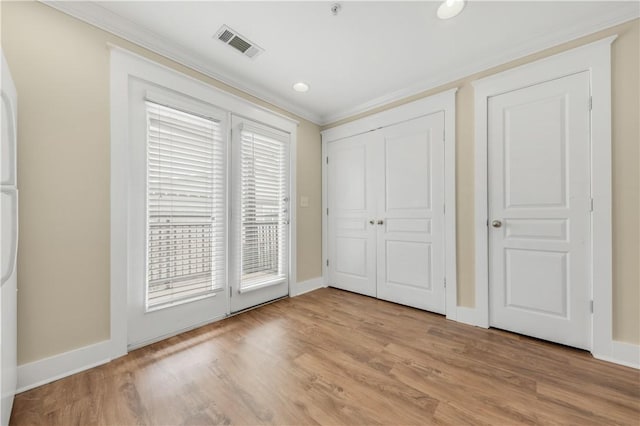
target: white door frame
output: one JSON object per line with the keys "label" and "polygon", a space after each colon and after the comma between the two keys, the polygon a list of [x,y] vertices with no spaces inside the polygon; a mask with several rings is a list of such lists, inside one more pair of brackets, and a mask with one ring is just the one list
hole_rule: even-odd
{"label": "white door frame", "polygon": [[488,232],[488,152],[487,114],[488,99],[493,96],[584,71],[589,71],[592,99],[591,126],[591,186],[593,202],[591,251],[592,267],[590,271],[594,309],[592,317],[592,341],[591,352],[597,357],[610,358],[612,353],[612,288],[611,155],[611,45],[616,35],[473,82],[475,95],[475,308],[458,307],[459,320],[485,328],[489,327]]}
{"label": "white door frame", "polygon": [[[111,163],[110,184],[110,281],[111,287],[110,302],[110,336],[108,353],[99,359],[114,359],[127,353],[127,333],[128,287],[136,282],[131,270],[131,245],[130,232],[136,232],[130,225],[132,215],[145,213],[137,212],[130,202],[130,177],[128,172],[131,168],[129,118],[129,81],[136,79],[182,94],[212,105],[227,112],[229,119],[231,113],[283,130],[291,135],[290,158],[290,181],[291,205],[290,226],[289,295],[293,294],[297,281],[296,222],[296,167],[297,121],[203,82],[199,80],[120,47],[109,44],[110,52],[110,159]],[[230,138],[230,125],[227,133]],[[227,315],[230,306],[227,302]]]}
{"label": "white door frame", "polygon": [[456,212],[455,153],[456,94],[458,87],[449,90],[335,127],[322,131],[322,207],[322,241],[323,281],[324,285],[329,285],[329,269],[327,264],[328,254],[327,246],[328,240],[328,229],[327,210],[328,206],[327,191],[327,144],[335,141],[420,117],[442,111],[445,115],[445,213],[445,249],[446,315],[447,319],[457,320],[456,240]]}

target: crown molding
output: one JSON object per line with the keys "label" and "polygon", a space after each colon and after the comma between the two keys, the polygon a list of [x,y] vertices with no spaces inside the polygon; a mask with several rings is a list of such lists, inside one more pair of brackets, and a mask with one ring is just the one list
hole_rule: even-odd
{"label": "crown molding", "polygon": [[640,8],[636,2],[626,2],[624,6],[614,9],[608,14],[599,16],[587,21],[583,21],[574,27],[568,28],[561,32],[533,38],[500,53],[489,57],[482,61],[471,63],[463,68],[428,77],[423,81],[373,99],[353,107],[339,111],[333,114],[321,116],[321,125],[331,127],[337,122],[366,112],[448,84],[487,70],[554,47],[620,24],[640,18]]}
{"label": "crown molding", "polygon": [[176,43],[103,7],[90,1],[64,1],[40,0],[40,2],[57,10],[124,39],[185,66],[261,100],[314,123],[318,125],[322,119],[319,115],[286,100],[257,86],[244,81],[240,81],[222,73],[210,62],[190,53],[187,48]]}
{"label": "crown molding", "polygon": [[269,91],[245,81],[240,81],[223,73],[210,63],[195,55],[190,54],[186,48],[99,5],[89,1],[65,1],[39,0],[44,4],[163,56],[261,100],[321,126],[330,126],[339,121],[407,98],[524,57],[632,20],[640,18],[640,9],[636,2],[630,1],[606,14],[582,21],[576,25],[563,31],[541,37],[536,37],[483,60],[470,63],[465,67],[427,77],[422,81],[334,113],[322,115],[290,102]]}

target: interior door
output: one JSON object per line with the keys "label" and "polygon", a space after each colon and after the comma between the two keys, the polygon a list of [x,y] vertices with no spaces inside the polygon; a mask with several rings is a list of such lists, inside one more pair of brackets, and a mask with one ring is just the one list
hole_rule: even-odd
{"label": "interior door", "polygon": [[233,142],[232,163],[233,174],[232,215],[231,285],[230,298],[231,312],[237,312],[273,300],[289,295],[289,253],[290,241],[289,234],[291,199],[289,180],[290,162],[290,134],[240,117],[233,116],[232,121]]}
{"label": "interior door", "polygon": [[382,156],[381,168],[377,174],[381,181],[377,186],[377,296],[382,299],[439,313],[445,313],[444,262],[444,111],[378,130],[383,135],[377,143],[381,144]]}
{"label": "interior door", "polygon": [[584,72],[510,92],[491,98],[488,105],[489,175],[489,234],[490,324],[496,327],[584,349],[590,348],[590,238],[590,96],[589,73]]}
{"label": "interior door", "polygon": [[379,172],[380,146],[381,133],[371,132],[327,144],[328,146],[328,213],[329,241],[328,254],[329,258],[330,284],[334,287],[370,296],[376,296],[376,205],[375,201],[377,172]]}

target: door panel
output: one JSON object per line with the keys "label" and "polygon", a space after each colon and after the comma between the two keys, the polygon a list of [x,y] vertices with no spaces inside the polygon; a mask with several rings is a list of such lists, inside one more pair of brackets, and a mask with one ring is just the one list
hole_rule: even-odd
{"label": "door panel", "polygon": [[330,284],[338,288],[371,296],[376,296],[375,277],[376,256],[375,249],[375,225],[368,223],[375,219],[375,173],[379,147],[376,143],[377,134],[368,133],[328,144],[328,155],[330,159],[328,167],[328,193],[329,259],[334,263],[330,265]]}
{"label": "door panel", "polygon": [[524,334],[586,349],[590,347],[590,280],[589,275],[590,211],[589,73],[585,72],[521,89],[491,98],[489,102],[489,215],[491,223],[489,241],[490,267],[490,325]]}
{"label": "door panel", "polygon": [[379,186],[378,199],[378,217],[383,219],[383,226],[378,226],[377,243],[377,294],[379,298],[439,313],[445,312],[444,274],[444,113],[441,112],[382,129],[382,172],[380,176],[383,181]]}

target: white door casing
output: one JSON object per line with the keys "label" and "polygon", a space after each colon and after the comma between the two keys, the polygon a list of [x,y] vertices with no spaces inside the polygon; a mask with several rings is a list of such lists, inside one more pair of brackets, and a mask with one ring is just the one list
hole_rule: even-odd
{"label": "white door casing", "polygon": [[328,168],[328,222],[329,228],[328,251],[333,262],[329,266],[330,274],[329,283],[338,288],[376,297],[375,275],[376,271],[376,209],[375,200],[376,160],[379,156],[377,142],[380,134],[365,133],[348,139],[328,144],[329,163]]}
{"label": "white door casing", "polygon": [[[194,101],[222,111],[225,117],[220,122],[230,123],[231,113],[286,131],[291,136],[290,158],[296,159],[297,121],[214,87],[114,45],[109,45],[111,52],[110,58],[111,78],[110,82],[111,124],[111,239],[110,250],[111,266],[110,275],[111,289],[109,358],[116,358],[127,353],[129,344],[134,340],[129,337],[130,291],[142,300],[142,290],[139,282],[144,279],[140,267],[144,262],[144,249],[136,239],[145,225],[135,218],[144,218],[145,212],[144,198],[145,190],[135,172],[144,169],[144,157],[137,153],[131,127],[131,121],[136,119],[132,111],[132,99],[131,86],[137,82],[147,82],[154,91],[166,93],[173,100],[180,98],[192,105]],[[290,177],[289,190],[292,195],[290,217],[289,285],[296,282],[296,183],[295,160],[290,162]],[[225,284],[225,292],[202,300],[214,300],[225,308],[197,309],[204,317],[203,323],[214,321],[229,314],[228,289]],[[185,316],[177,314],[173,325],[178,331],[166,335],[177,334]],[[199,325],[189,321],[186,330]],[[164,309],[179,312],[180,306]],[[157,335],[153,340],[159,340],[163,336]],[[141,312],[141,316],[152,317]]]}
{"label": "white door casing", "polygon": [[628,356],[632,352],[621,347],[622,343],[613,340],[612,299],[612,248],[611,125],[611,46],[617,36],[613,35],[594,42],[481,79],[473,82],[475,103],[475,188],[474,192],[475,264],[475,307],[457,307],[458,321],[484,327],[489,327],[489,248],[488,183],[488,104],[491,97],[534,85],[587,71],[589,75],[591,98],[590,128],[591,154],[590,160],[592,209],[591,216],[591,235],[589,272],[592,285],[592,298],[593,302],[591,352],[597,358],[637,366],[637,357]]}
{"label": "white door casing", "polygon": [[386,300],[438,313],[445,313],[444,269],[445,265],[444,246],[444,112],[439,112],[424,117],[381,129],[381,158],[383,163],[377,177],[377,221],[384,222],[377,227],[377,297]]}
{"label": "white door casing", "polygon": [[590,201],[589,72],[584,72],[491,97],[488,106],[489,219],[491,223],[489,234],[490,325],[515,332],[585,349],[591,347],[590,284]]}
{"label": "white door casing", "polygon": [[329,258],[334,261],[330,266],[330,284],[339,288],[439,313],[445,313],[444,270],[444,112],[439,112],[328,144]]}

